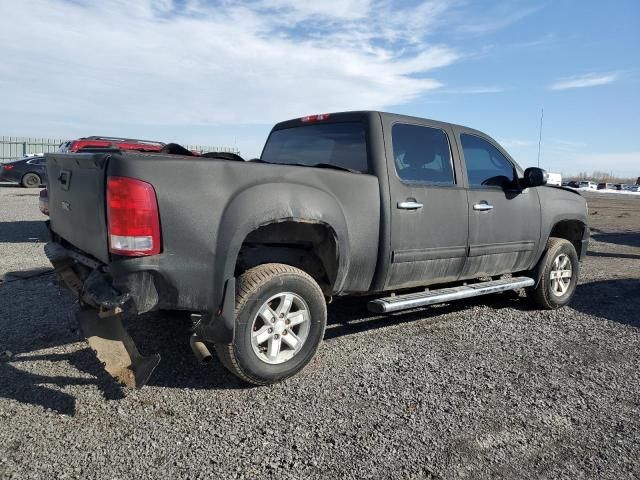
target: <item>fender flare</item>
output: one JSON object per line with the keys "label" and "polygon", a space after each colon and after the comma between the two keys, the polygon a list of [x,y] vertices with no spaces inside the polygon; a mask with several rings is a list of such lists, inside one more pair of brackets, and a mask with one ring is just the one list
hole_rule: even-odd
{"label": "fender flare", "polygon": [[[549,229],[542,238],[541,245],[543,246],[542,251],[538,260],[531,270],[527,271],[526,274],[534,279],[535,283],[531,288],[537,288],[542,276],[543,270],[547,260],[548,252],[548,245],[551,238],[551,234],[553,231],[560,223],[568,221],[573,221],[581,223],[586,233],[587,237],[583,237],[582,241],[588,241],[589,230],[588,225],[583,219],[564,215],[557,215],[554,220]],[[578,255],[581,260],[586,252],[581,252],[582,256]]]}
{"label": "fender flare", "polygon": [[213,305],[219,305],[218,310],[209,320],[205,321],[200,333],[206,340],[227,342],[232,341],[235,324],[235,266],[242,244],[249,233],[264,225],[287,221],[295,221],[322,224],[331,229],[336,239],[338,265],[334,289],[337,293],[343,288],[349,267],[349,234],[344,212],[336,198],[326,191],[306,185],[293,183],[289,180],[252,185],[233,196],[225,207],[218,226],[215,250],[216,254],[214,268],[213,289]]}

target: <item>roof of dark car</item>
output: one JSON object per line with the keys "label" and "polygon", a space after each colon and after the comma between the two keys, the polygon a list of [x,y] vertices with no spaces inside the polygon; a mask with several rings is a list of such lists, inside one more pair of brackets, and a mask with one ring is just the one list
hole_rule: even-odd
{"label": "roof of dark car", "polygon": [[43,155],[34,155],[32,156],[28,156],[12,160],[4,163],[9,163],[25,162],[27,161],[40,158],[44,158]]}

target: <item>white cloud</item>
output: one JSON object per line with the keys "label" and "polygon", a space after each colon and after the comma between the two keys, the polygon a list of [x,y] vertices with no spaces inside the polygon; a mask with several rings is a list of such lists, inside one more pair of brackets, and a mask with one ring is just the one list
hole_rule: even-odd
{"label": "white cloud", "polygon": [[365,18],[371,9],[371,0],[358,0],[326,1],[319,2],[315,1],[283,0],[262,0],[258,2],[259,8],[269,11],[274,9],[278,10],[279,15],[287,15],[291,18],[296,18],[298,21],[316,18],[329,18],[343,20],[352,20]]}
{"label": "white cloud", "polygon": [[459,33],[471,35],[482,35],[500,30],[509,26],[539,11],[541,6],[516,8],[514,9],[512,5],[506,2],[498,2],[496,7],[487,9],[485,15],[481,16],[473,16],[471,21],[467,21],[459,25],[456,29]]}
{"label": "white cloud", "polygon": [[569,140],[555,139],[550,142],[548,149],[564,152],[570,152],[578,150],[588,146],[585,142],[580,142]]}
{"label": "white cloud", "polygon": [[621,176],[638,177],[638,165],[640,165],[640,151],[633,151],[631,152],[619,152],[603,153],[581,154],[577,155],[570,164],[574,165],[572,172],[585,171],[591,172],[594,171],[602,171],[611,172],[615,175]]}
{"label": "white cloud", "polygon": [[534,142],[526,140],[514,139],[506,139],[499,142],[504,148],[508,149],[513,148],[515,149],[529,147],[535,144]]}
{"label": "white cloud", "polygon": [[600,74],[594,73],[591,73],[580,76],[561,79],[552,84],[550,88],[552,90],[564,90],[568,89],[592,87],[609,84],[615,82],[620,76],[616,73]]}
{"label": "white cloud", "polygon": [[112,125],[124,122],[153,125],[263,124],[318,111],[378,108],[405,103],[442,84],[426,74],[457,61],[460,55],[455,49],[426,41],[430,25],[446,12],[446,2],[436,1],[402,10],[409,23],[390,13],[389,1],[367,0],[304,2],[289,0],[225,1],[215,6],[196,0],[178,4],[168,0],[131,2],[124,0],[105,0],[94,3],[59,0],[45,2],[25,0],[3,3],[3,26],[0,32],[0,128],[11,124],[13,113],[34,112],[39,120]]}
{"label": "white cloud", "polygon": [[497,93],[501,93],[507,91],[508,89],[504,87],[496,86],[470,86],[472,87],[450,88],[443,91],[444,93],[467,94],[480,94]]}

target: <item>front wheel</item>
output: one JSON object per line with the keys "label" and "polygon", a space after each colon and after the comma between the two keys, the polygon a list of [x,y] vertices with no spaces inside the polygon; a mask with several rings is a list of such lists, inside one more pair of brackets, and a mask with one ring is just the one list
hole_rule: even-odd
{"label": "front wheel", "polygon": [[295,374],[310,362],[318,349],[323,337],[326,324],[326,305],[322,291],[314,279],[301,270],[284,264],[265,264],[250,269],[238,278],[235,311],[236,320],[234,340],[231,344],[216,344],[216,351],[223,365],[236,376],[255,385],[271,384],[285,379]]}
{"label": "front wheel", "polygon": [[535,305],[548,309],[556,309],[564,306],[569,303],[576,289],[580,267],[577,253],[572,243],[564,239],[552,237],[548,241],[546,254],[543,260],[542,273],[539,283],[534,289],[528,292],[528,296]]}

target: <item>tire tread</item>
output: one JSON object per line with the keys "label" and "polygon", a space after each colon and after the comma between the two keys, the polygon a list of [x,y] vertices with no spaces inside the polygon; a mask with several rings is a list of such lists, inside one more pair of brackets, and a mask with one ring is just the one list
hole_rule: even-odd
{"label": "tire tread", "polygon": [[[555,309],[563,305],[559,305],[553,302],[550,295],[549,288],[547,288],[547,280],[549,264],[549,259],[555,258],[558,252],[563,246],[568,245],[573,249],[574,249],[573,245],[566,239],[555,237],[550,237],[547,243],[545,264],[543,268],[542,275],[536,289],[530,290],[528,295],[533,303],[545,309]],[[578,270],[574,273],[578,275]]]}
{"label": "tire tread", "polygon": [[[42,185],[42,179],[40,175],[36,173],[32,172],[26,172],[22,177],[20,181],[20,185],[25,188],[36,188]],[[31,187],[25,183],[25,178],[30,175],[32,175],[38,178],[38,183],[35,187]]]}

